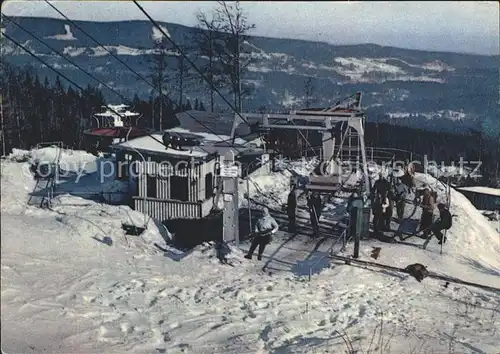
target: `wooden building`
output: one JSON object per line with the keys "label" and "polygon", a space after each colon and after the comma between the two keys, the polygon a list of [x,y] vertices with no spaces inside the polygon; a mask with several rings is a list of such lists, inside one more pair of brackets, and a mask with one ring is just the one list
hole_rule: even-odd
{"label": "wooden building", "polygon": [[480,186],[475,186],[471,187],[465,187],[457,188],[457,190],[466,196],[475,207],[480,210],[500,210],[500,189]]}
{"label": "wooden building", "polygon": [[[233,152],[236,159],[243,165],[259,158],[263,155],[263,149],[241,145],[234,147],[213,136],[189,133],[182,129],[175,128],[168,131],[172,136],[176,136],[197,141],[190,146],[184,146],[180,148],[165,147],[163,143],[163,134],[154,134],[150,136],[141,137],[111,146],[115,152],[119,179],[128,180],[133,193],[133,205],[134,209],[144,213],[161,222],[173,219],[200,219],[208,216],[214,206],[217,183],[216,179],[221,158],[228,150]],[[244,166],[241,172],[246,173]]]}

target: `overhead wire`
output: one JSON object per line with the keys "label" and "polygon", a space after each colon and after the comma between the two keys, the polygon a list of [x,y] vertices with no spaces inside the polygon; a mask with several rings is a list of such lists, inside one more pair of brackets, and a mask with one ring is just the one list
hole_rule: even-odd
{"label": "overhead wire", "polygon": [[[162,99],[172,103],[179,107],[179,106],[163,93],[159,89],[126,63],[114,53],[105,46],[103,45],[74,21],[69,18],[61,11],[54,5],[47,0],[44,0],[49,6],[68,21],[96,44],[103,49],[110,55],[126,67],[130,71],[154,90],[159,93]],[[191,114],[187,112],[182,112],[187,114],[188,116],[206,129],[212,134],[216,135],[222,142],[226,141],[231,139],[226,139],[226,140],[216,133],[205,124]],[[158,142],[163,143],[157,139],[152,137],[152,138]]]}
{"label": "overhead wire", "polygon": [[11,23],[12,23],[23,31],[28,34],[42,44],[80,70],[93,79],[114,93],[122,99],[127,101],[130,100],[104,82],[88,72],[81,67],[62,53],[48,44],[42,40],[36,35],[19,24],[8,16],[4,15],[2,16]]}
{"label": "overhead wire", "polygon": [[[66,80],[82,92],[86,91],[84,88],[61,72],[48,64],[47,62],[39,57],[24,46],[5,33],[2,35],[9,40],[27,53],[34,58],[40,62],[52,71]],[[154,140],[166,147],[167,147],[163,142],[152,135],[147,131],[142,129],[138,129]],[[109,106],[108,109],[120,117],[120,118],[125,119],[125,116]],[[214,153],[209,151],[208,151],[202,147],[199,147],[205,152],[210,155]],[[81,69],[83,71],[89,74],[85,70]]]}
{"label": "overhead wire", "polygon": [[212,90],[217,93],[230,108],[234,112],[240,117],[240,119],[244,122],[251,128],[251,125],[243,116],[224,96],[215,86],[212,81],[203,74],[203,73],[192,61],[167,33],[162,29],[159,25],[136,0],[132,0],[141,11],[149,20],[162,34],[171,44],[179,54],[183,56],[185,59],[192,67],[209,85]]}

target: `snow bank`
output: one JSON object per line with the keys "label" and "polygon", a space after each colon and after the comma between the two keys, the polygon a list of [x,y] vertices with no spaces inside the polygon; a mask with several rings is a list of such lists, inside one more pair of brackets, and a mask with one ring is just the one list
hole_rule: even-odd
{"label": "snow bank", "polygon": [[[30,164],[26,162],[19,163],[6,159],[1,159],[1,203],[0,201],[2,213],[10,212],[13,213],[20,213],[24,211],[30,194],[35,186],[35,181],[30,171]],[[18,155],[19,161],[24,159]]]}
{"label": "snow bank", "polygon": [[25,161],[31,163],[49,164],[54,163],[59,159],[59,163],[61,171],[73,172],[75,173],[81,171],[87,173],[91,173],[97,171],[96,157],[93,155],[84,151],[79,151],[68,149],[61,149],[54,146],[29,150],[13,149],[13,152],[6,158],[12,161],[21,162]]}
{"label": "snow bank", "polygon": [[[357,352],[366,352],[374,336],[373,351],[381,351],[378,341],[382,336],[387,353],[407,353],[419,347],[422,352],[496,352],[500,340],[495,315],[500,305],[499,295],[452,284],[447,286],[431,278],[419,283],[409,276],[382,270],[370,270],[333,262],[308,282],[298,270],[319,257],[316,251],[325,247],[300,236],[293,240],[280,230],[266,251],[262,262],[245,260],[239,249],[228,245],[227,258],[234,266],[220,264],[214,243],[205,243],[186,253],[169,248],[162,243],[166,233],[163,228],[128,207],[105,205],[67,194],[57,197],[52,211],[33,208],[2,213],[1,235],[2,281],[2,349],[6,352],[44,352],[217,353],[341,353],[347,349],[339,333],[347,333]],[[398,266],[419,262],[428,266],[430,270],[485,284],[499,287],[500,262],[498,236],[483,217],[462,194],[452,190],[451,212],[457,215],[441,256],[435,241],[425,250],[407,245],[363,241],[360,251],[362,259],[370,259],[371,247],[378,244],[382,248],[378,262]],[[12,206],[33,180],[29,178],[22,179],[22,168],[29,164],[3,160],[2,165],[2,212],[5,203]],[[264,194],[263,198],[269,203],[271,194],[283,202],[288,192],[290,176],[295,173],[306,175],[309,167],[293,166],[271,175],[252,178]],[[149,228],[140,236],[127,236],[121,228],[122,222]],[[434,178],[417,173],[417,178],[433,186],[441,199],[445,198],[445,191]],[[157,251],[152,242],[165,246],[166,252]],[[268,266],[271,262],[282,264],[280,271]],[[376,328],[381,322],[384,326],[381,334]],[[17,195],[9,195],[15,188]]]}
{"label": "snow bank", "polygon": [[244,196],[247,194],[253,199],[266,204],[271,208],[281,210],[282,205],[286,203],[288,194],[290,191],[290,182],[292,176],[307,176],[313,171],[317,164],[317,160],[314,158],[312,159],[287,162],[283,161],[277,163],[277,168],[282,170],[281,171],[263,175],[254,176],[250,176],[248,184],[246,179],[239,182],[239,195],[240,207],[247,205],[247,201]]}

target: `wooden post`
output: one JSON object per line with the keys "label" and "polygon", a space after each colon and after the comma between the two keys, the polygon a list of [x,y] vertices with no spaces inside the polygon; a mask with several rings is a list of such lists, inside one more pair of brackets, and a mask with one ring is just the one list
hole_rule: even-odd
{"label": "wooden post", "polygon": [[223,215],[223,233],[222,241],[225,242],[235,241],[238,248],[239,244],[239,219],[238,196],[238,174],[229,173],[231,169],[237,168],[234,157],[232,152],[228,152],[224,157],[223,164],[222,162],[220,177],[223,181],[223,200],[224,204]]}

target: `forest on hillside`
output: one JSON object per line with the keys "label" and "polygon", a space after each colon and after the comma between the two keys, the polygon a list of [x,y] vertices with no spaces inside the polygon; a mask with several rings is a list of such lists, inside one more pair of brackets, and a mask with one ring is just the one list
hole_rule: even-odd
{"label": "forest on hillside", "polygon": [[[23,68],[3,65],[1,74],[2,94],[2,155],[8,154],[14,148],[29,149],[41,142],[60,141],[73,149],[85,149],[83,130],[93,127],[92,113],[102,112],[102,106],[106,104],[101,91],[97,88],[89,86],[81,90],[65,86],[58,77],[52,84],[46,77],[42,81],[29,67]],[[446,163],[458,163],[461,157],[467,161],[481,161],[480,173],[484,176],[481,180],[482,184],[493,186],[500,186],[499,173],[500,145],[497,139],[493,139],[472,131],[468,134],[439,133],[384,123],[366,122],[365,145],[410,150],[417,156],[427,155],[428,159]],[[147,101],[141,100],[136,96],[128,103],[138,112],[143,114],[145,118],[140,120],[143,127],[152,128],[158,126],[160,100],[151,98]],[[188,101],[181,107],[171,101],[163,100],[163,128],[169,128],[179,125],[174,114],[189,109],[205,110],[203,103],[196,100],[193,105]]]}
{"label": "forest on hillside", "polygon": [[[10,153],[13,148],[29,149],[42,142],[61,142],[66,146],[75,149],[85,149],[84,130],[95,127],[95,122],[92,117],[94,113],[102,112],[106,104],[102,91],[95,87],[89,86],[80,89],[64,84],[59,76],[52,82],[46,77],[42,80],[35,74],[33,69],[29,67],[13,67],[3,62],[0,72],[1,95],[2,103],[1,107],[2,119],[1,133],[2,156]],[[159,104],[162,104],[162,124],[165,129],[179,125],[175,114],[182,111],[192,109],[205,110],[203,104],[196,99],[193,106],[189,100],[180,107],[170,100],[162,100],[158,97],[143,101],[136,96],[129,102],[125,102],[148,118],[139,121],[142,126],[149,128],[159,126],[160,114]]]}

